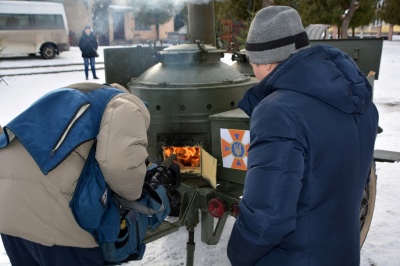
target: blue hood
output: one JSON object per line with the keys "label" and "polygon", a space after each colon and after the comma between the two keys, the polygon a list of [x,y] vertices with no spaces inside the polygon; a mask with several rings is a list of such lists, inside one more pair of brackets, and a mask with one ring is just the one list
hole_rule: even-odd
{"label": "blue hood", "polygon": [[256,105],[267,96],[277,90],[292,90],[318,99],[346,113],[361,114],[367,109],[371,102],[372,98],[372,88],[364,75],[358,68],[354,68],[355,63],[350,56],[337,49],[327,45],[317,45],[301,51],[291,56],[287,59],[279,64],[273,71],[258,84],[247,91],[243,99],[239,102],[239,108],[243,109],[250,116]]}

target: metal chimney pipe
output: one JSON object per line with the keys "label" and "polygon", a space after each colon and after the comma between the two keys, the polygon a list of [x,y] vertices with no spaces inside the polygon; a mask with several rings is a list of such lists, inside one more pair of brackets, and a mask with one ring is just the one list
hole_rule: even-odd
{"label": "metal chimney pipe", "polygon": [[188,4],[188,18],[189,26],[190,42],[194,44],[197,39],[205,43],[203,44],[208,44],[216,46],[215,22],[214,5],[214,1],[212,0],[207,4]]}

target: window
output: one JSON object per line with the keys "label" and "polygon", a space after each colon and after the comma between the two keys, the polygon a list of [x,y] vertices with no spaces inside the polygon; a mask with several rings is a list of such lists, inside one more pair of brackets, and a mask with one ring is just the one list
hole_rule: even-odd
{"label": "window", "polygon": [[46,15],[42,14],[44,15],[33,15],[35,29],[39,29],[43,30],[48,29],[64,29],[64,24],[63,20],[62,15]]}
{"label": "window", "polygon": [[52,15],[42,14],[38,15],[20,14],[0,14],[0,30],[29,30],[34,29],[43,30],[60,29],[64,29],[64,23],[62,15]]}
{"label": "window", "polygon": [[135,17],[135,30],[151,30],[150,27],[150,25],[148,24],[142,23],[137,19]]}
{"label": "window", "polygon": [[28,30],[32,28],[30,17],[30,15],[26,14],[0,14],[0,30]]}

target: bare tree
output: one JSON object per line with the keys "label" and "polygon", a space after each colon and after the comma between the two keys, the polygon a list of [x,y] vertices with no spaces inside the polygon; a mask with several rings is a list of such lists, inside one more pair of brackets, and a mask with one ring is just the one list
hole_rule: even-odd
{"label": "bare tree", "polygon": [[359,2],[356,0],[352,0],[348,9],[344,11],[344,13],[342,17],[341,36],[342,39],[347,39],[348,37],[348,31],[350,23],[356,9],[358,9],[359,5]]}
{"label": "bare tree", "polygon": [[262,8],[270,6],[273,6],[274,4],[274,0],[263,0]]}
{"label": "bare tree", "polygon": [[400,25],[400,14],[399,16],[400,10],[400,2],[397,0],[386,0],[384,3],[381,13],[382,19],[387,23],[389,23],[389,25],[388,40],[392,40],[393,33],[393,29],[394,25]]}

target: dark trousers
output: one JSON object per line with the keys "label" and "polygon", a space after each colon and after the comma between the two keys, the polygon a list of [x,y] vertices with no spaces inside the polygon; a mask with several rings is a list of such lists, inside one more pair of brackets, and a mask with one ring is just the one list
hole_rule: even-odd
{"label": "dark trousers", "polygon": [[88,58],[84,57],[83,60],[84,58],[85,75],[87,79],[88,77],[89,62],[90,62],[91,72],[92,70],[93,78],[97,77],[96,76],[95,61],[95,57]]}
{"label": "dark trousers", "polygon": [[82,248],[59,246],[46,246],[36,243],[17,237],[1,234],[2,242],[3,240],[4,247],[12,265],[15,266],[72,266],[70,265],[79,266],[92,266],[103,265],[103,257],[100,248]]}

